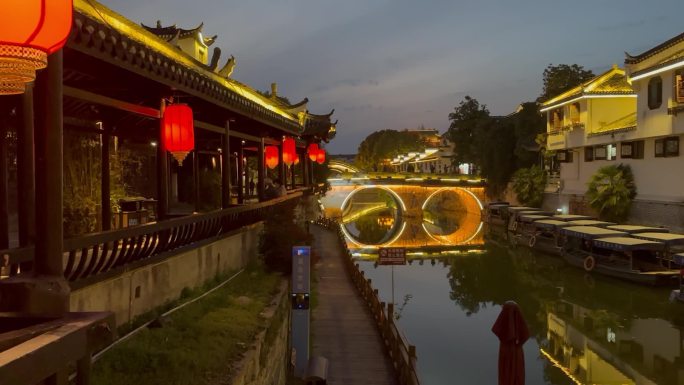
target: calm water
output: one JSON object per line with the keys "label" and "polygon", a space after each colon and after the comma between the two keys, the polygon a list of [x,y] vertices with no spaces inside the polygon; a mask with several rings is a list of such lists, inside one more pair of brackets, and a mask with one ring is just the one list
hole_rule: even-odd
{"label": "calm water", "polygon": [[[424,385],[450,384],[489,385],[497,383],[498,340],[490,330],[504,302],[513,299],[521,306],[532,336],[524,346],[527,384],[663,384],[684,385],[684,304],[668,302],[669,289],[654,289],[585,273],[564,263],[560,258],[537,253],[525,248],[512,249],[506,242],[495,242],[484,236],[484,241],[452,246],[460,251],[460,255],[442,244],[439,249],[415,248],[408,249],[411,265],[393,267],[375,265],[372,249],[354,250],[363,259],[360,264],[385,302],[396,302],[398,324],[411,343],[417,347],[420,376]],[[363,239],[364,243],[383,242],[393,235],[383,235],[384,231],[395,233],[400,214],[394,209],[387,211],[370,209],[364,219],[347,215],[347,233]],[[447,234],[465,226],[464,220],[472,220],[472,216],[459,216],[455,221],[448,218],[433,220],[434,214],[424,213],[424,219]],[[356,247],[360,239],[351,239],[350,246]],[[364,203],[369,208],[373,201],[366,196]]]}

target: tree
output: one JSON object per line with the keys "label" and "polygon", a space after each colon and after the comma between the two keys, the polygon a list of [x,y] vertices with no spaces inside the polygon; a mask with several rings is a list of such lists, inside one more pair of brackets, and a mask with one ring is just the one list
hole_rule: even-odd
{"label": "tree", "polygon": [[579,85],[595,76],[591,70],[585,70],[582,66],[575,64],[570,65],[564,64],[555,65],[549,64],[543,72],[543,91],[537,101],[543,102],[568,90]]}
{"label": "tree", "polygon": [[514,120],[514,126],[516,141],[515,147],[516,165],[518,168],[523,167],[529,167],[537,163],[539,155],[539,145],[536,140],[539,135],[546,132],[546,122],[544,117],[539,111],[539,105],[534,102],[527,102],[522,104],[518,112],[510,117]]}
{"label": "tree", "polygon": [[543,195],[547,180],[546,173],[539,167],[535,165],[534,166],[517,170],[513,176],[513,189],[519,202],[524,205],[533,207],[537,207],[541,206],[543,199]]}
{"label": "tree", "polygon": [[487,192],[490,196],[495,197],[499,196],[505,189],[516,167],[516,161],[514,153],[516,139],[512,124],[512,120],[499,118],[500,119],[491,119],[482,123],[475,131],[473,148],[479,155],[480,175],[487,179],[488,187]]}
{"label": "tree", "polygon": [[422,151],[424,146],[422,142],[416,140],[416,136],[406,132],[391,130],[381,130],[372,133],[361,142],[358,148],[355,163],[362,169],[370,171],[377,171],[384,160],[392,158],[400,154],[415,151]]}
{"label": "tree", "polygon": [[485,105],[481,105],[476,99],[466,96],[448,117],[451,122],[448,132],[448,137],[454,144],[454,155],[453,162],[457,165],[463,163],[474,163],[479,165],[479,153],[474,149],[475,134],[478,129],[489,122],[490,118],[490,114]]}
{"label": "tree", "polygon": [[633,173],[629,165],[620,164],[601,167],[592,177],[588,185],[586,196],[589,200],[590,206],[598,212],[600,218],[608,221],[621,222],[627,219],[631,207],[631,203],[637,194]]}

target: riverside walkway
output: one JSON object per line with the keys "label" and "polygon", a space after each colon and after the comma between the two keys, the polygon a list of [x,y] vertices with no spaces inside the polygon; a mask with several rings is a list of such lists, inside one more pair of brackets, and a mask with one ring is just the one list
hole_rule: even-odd
{"label": "riverside walkway", "polygon": [[345,268],[344,254],[340,248],[335,233],[316,225],[311,225],[311,231],[315,238],[314,251],[321,257],[314,272],[317,279],[318,305],[312,310],[312,333],[313,345],[312,354],[326,357],[329,361],[328,384],[359,384],[372,385],[397,384],[396,375],[370,311],[357,292]]}

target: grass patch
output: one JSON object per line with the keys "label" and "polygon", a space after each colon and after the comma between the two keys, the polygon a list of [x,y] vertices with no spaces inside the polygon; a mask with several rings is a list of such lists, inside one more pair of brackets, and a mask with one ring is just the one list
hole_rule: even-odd
{"label": "grass patch", "polygon": [[[102,385],[142,384],[146,385],[163,384],[217,384],[226,383],[232,371],[231,364],[238,361],[253,341],[255,336],[268,325],[260,314],[271,301],[279,286],[281,279],[280,275],[265,272],[261,266],[251,266],[225,286],[200,300],[170,315],[168,320],[162,328],[146,329],[108,352],[94,365],[92,383]],[[241,296],[250,297],[251,303],[241,303],[235,299]]]}

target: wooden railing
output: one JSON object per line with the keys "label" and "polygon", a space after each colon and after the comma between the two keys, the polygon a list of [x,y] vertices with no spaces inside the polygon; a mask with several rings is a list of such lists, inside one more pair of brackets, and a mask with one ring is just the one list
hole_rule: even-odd
{"label": "wooden railing", "polygon": [[[248,225],[256,223],[264,219],[274,210],[285,205],[296,203],[305,192],[318,192],[317,188],[293,190],[286,196],[259,203],[233,207],[202,214],[196,214],[128,228],[106,231],[64,240],[64,275],[74,288],[79,288],[117,274],[123,271],[146,265],[214,241]],[[0,251],[0,260],[5,276],[11,276],[28,270],[33,259],[34,247],[5,250]]]}
{"label": "wooden railing", "polygon": [[401,385],[419,385],[420,383],[417,373],[417,359],[415,346],[411,345],[397,327],[394,321],[394,305],[380,301],[377,289],[373,289],[371,279],[365,279],[365,273],[360,269],[359,264],[354,263],[339,224],[334,220],[323,218],[315,222],[320,225],[336,232],[341,248],[346,252],[346,267],[359,293],[371,311],[384,342],[385,346],[390,357]]}

